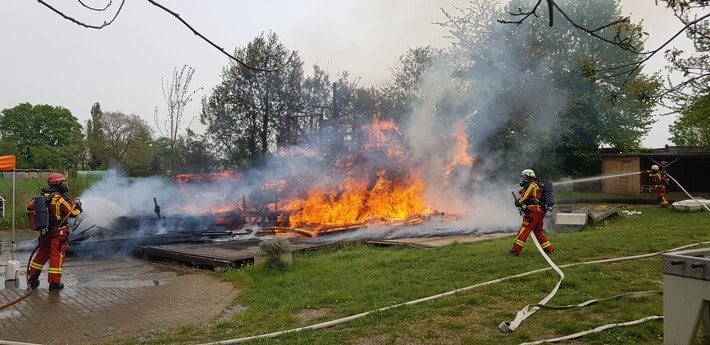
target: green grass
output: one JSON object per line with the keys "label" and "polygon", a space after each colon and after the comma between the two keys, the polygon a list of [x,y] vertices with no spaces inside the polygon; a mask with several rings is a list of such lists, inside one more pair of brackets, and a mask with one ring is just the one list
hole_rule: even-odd
{"label": "green grass", "polygon": [[[216,272],[219,276],[234,283],[239,292],[233,304],[239,311],[224,320],[212,320],[209,326],[188,326],[139,341],[126,340],[123,344],[192,344],[251,336],[302,327],[370,311],[534,270],[549,267],[530,239],[520,258],[507,255],[513,237],[499,239],[428,249],[409,247],[383,247],[359,243],[335,245],[314,251],[295,253],[293,263],[284,270],[270,269],[265,266],[250,266]],[[542,272],[471,289],[437,299],[376,312],[361,318],[327,328],[289,333],[270,339],[252,340],[246,344],[512,344],[562,336],[611,323],[630,321],[653,315],[663,315],[662,296],[603,301],[581,309],[561,310],[541,310],[524,321],[514,333],[503,333],[497,328],[502,321],[512,321],[520,308],[538,302],[550,293],[559,278],[551,269]],[[641,215],[611,218],[578,232],[550,233],[549,237],[556,250],[553,260],[559,265],[658,252],[710,240],[710,212],[684,213],[652,206],[639,206],[632,209],[643,211]],[[662,289],[661,255],[656,255],[649,258],[598,264],[585,264],[562,268],[566,276],[558,292],[548,305],[578,304],[589,299],[599,299],[630,292]],[[616,328],[568,342],[565,344],[663,344],[663,320],[656,320],[635,326]]]}

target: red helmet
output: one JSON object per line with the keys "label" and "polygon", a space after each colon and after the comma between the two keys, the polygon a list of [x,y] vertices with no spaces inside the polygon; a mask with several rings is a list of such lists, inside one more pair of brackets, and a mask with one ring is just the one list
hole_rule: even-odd
{"label": "red helmet", "polygon": [[66,181],[66,179],[64,175],[59,173],[53,173],[51,174],[50,174],[47,181],[49,186],[57,185],[61,184],[61,183]]}

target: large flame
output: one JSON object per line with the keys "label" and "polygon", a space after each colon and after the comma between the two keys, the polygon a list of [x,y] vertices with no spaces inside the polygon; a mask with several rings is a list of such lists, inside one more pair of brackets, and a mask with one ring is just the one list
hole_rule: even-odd
{"label": "large flame", "polygon": [[[401,163],[412,164],[406,157],[407,152],[399,130],[393,121],[381,119],[375,115],[374,122],[363,127],[363,151],[349,160],[356,160],[357,166],[349,171],[335,189],[324,187],[315,187],[308,191],[306,198],[293,200],[284,205],[284,209],[292,212],[289,219],[290,225],[294,227],[305,227],[319,229],[369,223],[384,223],[409,219],[424,216],[435,212],[424,203],[422,196],[425,184],[418,170],[405,168]],[[377,167],[381,167],[375,171],[369,170]],[[346,163],[346,167],[356,164]],[[379,162],[377,158],[384,158]]]}

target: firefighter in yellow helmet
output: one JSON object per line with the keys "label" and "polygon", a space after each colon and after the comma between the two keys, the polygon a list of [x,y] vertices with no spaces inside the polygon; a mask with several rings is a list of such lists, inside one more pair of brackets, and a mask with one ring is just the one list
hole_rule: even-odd
{"label": "firefighter in yellow helmet", "polygon": [[654,164],[648,172],[649,176],[652,180],[655,186],[657,200],[658,200],[662,208],[668,208],[669,204],[667,197],[667,185],[669,184],[669,180],[665,171],[660,169],[659,165]]}
{"label": "firefighter in yellow helmet", "polygon": [[509,252],[517,257],[523,249],[526,243],[528,235],[532,232],[545,252],[549,254],[554,253],[553,248],[550,242],[543,233],[543,223],[546,211],[542,201],[542,190],[534,171],[531,169],[526,169],[521,172],[519,184],[523,188],[520,192],[520,197],[514,201],[515,206],[522,209],[524,213],[522,222],[512,247]]}
{"label": "firefighter in yellow helmet", "polygon": [[[61,290],[64,286],[61,280],[65,255],[68,244],[68,238],[70,229],[66,219],[76,217],[83,211],[79,199],[71,200],[67,199],[66,194],[70,191],[65,176],[59,173],[51,173],[48,178],[48,187],[42,189],[42,193],[48,202],[49,220],[49,227],[39,235],[38,251],[28,266],[28,284],[30,288],[35,289],[39,286],[39,276],[46,262],[49,261],[48,276],[49,285],[48,290]],[[36,209],[35,198],[27,206],[28,211]]]}

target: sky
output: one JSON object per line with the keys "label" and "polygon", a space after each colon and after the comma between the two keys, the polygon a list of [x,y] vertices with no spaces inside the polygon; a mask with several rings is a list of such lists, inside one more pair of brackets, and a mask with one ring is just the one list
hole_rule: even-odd
{"label": "sky", "polygon": [[[161,85],[171,80],[174,69],[186,65],[195,69],[191,90],[198,90],[186,109],[184,126],[200,132],[202,128],[199,122],[200,100],[221,82],[221,71],[230,63],[227,57],[194,34],[174,17],[146,1],[127,1],[114,23],[99,30],[82,27],[63,18],[36,1],[3,0],[0,5],[0,110],[24,103],[53,105],[68,108],[83,126],[89,118],[92,104],[99,102],[103,111],[119,111],[125,114],[137,114],[155,129],[154,110],[163,115],[166,108]],[[189,0],[157,0],[163,5],[177,13],[194,28],[230,53],[237,47],[244,47],[262,33],[276,33],[287,48],[297,51],[303,61],[306,74],[310,74],[312,64],[318,64],[333,76],[346,70],[364,86],[380,83],[388,79],[400,56],[410,48],[428,45],[442,49],[452,44],[444,28],[432,23],[446,20],[441,10],[456,14],[455,6],[466,7],[468,0],[338,0],[264,0],[260,1],[212,0],[208,2]],[[623,0],[623,11],[635,22],[643,20],[649,36],[646,48],[655,48],[673,35],[680,28],[669,11],[655,5],[655,0]],[[97,25],[110,20],[114,12],[103,14],[78,8],[76,1],[46,0],[68,16],[88,24]],[[668,127],[675,119],[674,115],[657,116],[658,121],[642,143],[643,147],[654,148],[670,145]],[[661,53],[644,68],[646,73],[663,70],[665,62]],[[83,0],[88,5],[103,7],[108,1]],[[678,39],[673,44],[687,49],[691,46],[686,39]]]}

